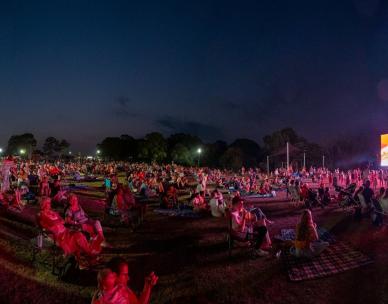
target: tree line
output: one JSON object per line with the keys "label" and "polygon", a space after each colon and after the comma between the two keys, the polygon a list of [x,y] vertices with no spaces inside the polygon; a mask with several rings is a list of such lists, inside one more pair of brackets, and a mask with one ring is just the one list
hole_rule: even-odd
{"label": "tree line", "polygon": [[[275,167],[285,166],[286,158],[286,142],[290,144],[290,164],[295,168],[301,168],[305,161],[306,167],[322,165],[322,156],[325,155],[325,165],[331,168],[338,167],[344,168],[358,165],[366,160],[376,160],[373,154],[366,155],[359,144],[359,140],[339,139],[324,147],[309,141],[298,135],[293,128],[285,128],[264,136],[262,146],[253,140],[245,138],[239,138],[229,144],[221,140],[210,143],[205,143],[197,136],[181,133],[173,134],[167,137],[160,133],[156,132],[149,133],[142,138],[137,139],[129,135],[123,135],[115,137],[107,137],[95,146],[99,151],[99,157],[106,160],[125,160],[141,162],[174,163],[189,166],[199,165],[214,168],[223,168],[237,170],[242,167],[259,167],[263,169],[267,169],[267,161],[272,171]],[[70,143],[64,139],[60,139],[50,136],[44,142],[40,150],[37,150],[37,142],[32,133],[11,136],[8,142],[7,154],[19,155],[22,147],[30,158],[32,154],[39,154],[49,158],[68,157]],[[363,153],[363,158],[358,156]]]}

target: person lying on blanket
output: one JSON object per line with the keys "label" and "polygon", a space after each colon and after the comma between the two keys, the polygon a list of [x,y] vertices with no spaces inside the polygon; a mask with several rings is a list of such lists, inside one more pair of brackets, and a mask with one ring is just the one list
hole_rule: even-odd
{"label": "person lying on blanket", "polygon": [[52,236],[58,246],[63,250],[66,255],[74,255],[80,263],[80,258],[83,254],[86,257],[89,264],[94,264],[97,260],[97,256],[101,250],[100,241],[92,239],[89,243],[82,232],[70,230],[64,226],[64,221],[58,213],[51,209],[51,199],[47,197],[42,199],[38,216],[39,225],[54,236]]}
{"label": "person lying on blanket", "polygon": [[302,214],[300,221],[296,227],[296,234],[294,246],[290,251],[294,256],[298,257],[304,257],[311,258],[320,254],[329,246],[329,242],[324,242],[320,240],[317,231],[317,226],[313,219],[311,211],[309,209],[305,209]]}
{"label": "person lying on blanket", "polygon": [[231,214],[232,224],[232,232],[234,236],[242,240],[248,240],[252,239],[255,243],[255,252],[257,256],[264,256],[268,255],[268,252],[261,249],[262,244],[265,239],[267,232],[267,228],[259,223],[256,219],[255,216],[244,208],[244,202],[242,198],[238,196],[235,196],[232,201],[232,210]]}
{"label": "person lying on blanket", "polygon": [[90,236],[93,241],[94,239],[96,244],[102,244],[105,239],[100,221],[89,218],[82,208],[79,204],[77,196],[74,194],[70,194],[69,199],[69,206],[66,211],[65,216],[65,222],[68,224],[78,226],[83,230],[81,231],[87,232]]}

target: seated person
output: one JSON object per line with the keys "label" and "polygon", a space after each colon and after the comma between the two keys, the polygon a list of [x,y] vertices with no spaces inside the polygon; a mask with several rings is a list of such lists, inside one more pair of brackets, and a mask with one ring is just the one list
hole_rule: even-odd
{"label": "seated person", "polygon": [[323,194],[322,201],[321,200],[322,204],[322,205],[326,206],[330,204],[331,202],[331,198],[330,194],[329,189],[330,188],[326,187]]}
{"label": "seated person", "polygon": [[23,210],[24,204],[22,203],[22,199],[21,190],[19,188],[15,188],[14,190],[14,194],[12,204],[12,206],[21,210],[22,208]]}
{"label": "seated person", "polygon": [[244,201],[241,197],[235,196],[232,201],[233,208],[231,213],[232,225],[232,232],[235,237],[242,240],[254,240],[255,244],[255,251],[256,255],[261,256],[269,255],[267,254],[269,253],[261,249],[263,242],[267,232],[267,228],[265,226],[261,226],[255,219],[254,215],[247,211],[243,206]]}
{"label": "seated person", "polygon": [[49,177],[46,175],[44,175],[40,183],[40,191],[39,191],[41,196],[45,196],[49,197],[50,195]]}
{"label": "seated person", "polygon": [[223,196],[221,192],[218,187],[214,190],[214,192],[215,198],[221,201],[223,201]]}
{"label": "seated person", "polygon": [[98,239],[101,243],[105,240],[102,227],[100,221],[89,218],[82,208],[79,204],[77,196],[74,194],[70,194],[69,199],[69,206],[65,213],[65,223],[72,225],[78,225],[83,231],[88,233],[92,239]]}
{"label": "seated person", "polygon": [[149,276],[145,278],[143,290],[139,297],[135,293],[128,285],[130,278],[128,271],[128,265],[126,261],[119,257],[115,257],[108,264],[109,268],[118,276],[116,282],[119,287],[118,287],[121,291],[121,288],[125,290],[125,294],[128,301],[128,303],[135,304],[147,304],[150,302],[150,298],[152,289],[156,284],[159,278],[152,271]]}
{"label": "seated person", "polygon": [[121,187],[121,183],[117,188],[113,195],[109,210],[109,214],[115,216],[120,215],[120,210],[122,210],[124,205],[124,195],[122,185]]}
{"label": "seated person", "polygon": [[67,191],[62,189],[60,182],[60,180],[56,179],[58,180],[54,180],[53,185],[52,183],[51,195],[53,202],[59,203],[63,203],[65,205],[68,198],[67,195],[68,194]]}
{"label": "seated person", "polygon": [[19,209],[19,210],[23,209],[24,206],[21,200],[21,194],[19,189],[17,188],[13,189],[15,190],[11,190],[11,189],[1,194],[1,204],[7,208],[9,207]]}
{"label": "seated person", "polygon": [[381,196],[379,200],[381,207],[384,213],[388,213],[388,188],[387,188],[384,193],[385,194]]}
{"label": "seated person", "polygon": [[196,212],[206,211],[207,209],[207,205],[205,201],[203,196],[203,192],[202,191],[199,193],[195,193],[192,200],[191,199],[191,204],[193,208],[193,211]]}
{"label": "seated person", "polygon": [[291,247],[291,253],[297,257],[304,257],[311,258],[317,256],[329,246],[329,243],[320,241],[317,231],[317,225],[313,222],[312,214],[310,210],[307,209],[303,211],[300,221],[297,225],[296,228],[295,247]]}
{"label": "seated person", "polygon": [[108,268],[104,268],[98,272],[97,280],[98,284],[98,290],[93,296],[92,300],[92,304],[129,304],[127,293],[124,287],[117,284],[117,274]]}
{"label": "seated person", "polygon": [[139,195],[144,196],[146,196],[146,193],[148,189],[148,186],[145,180],[144,179],[141,183],[139,190]]}
{"label": "seated person", "polygon": [[261,226],[263,226],[267,228],[267,232],[264,239],[263,243],[261,247],[263,249],[269,249],[272,247],[272,243],[267,226],[269,224],[274,224],[274,222],[268,219],[261,209],[259,207],[255,207],[249,212],[255,216],[256,224],[256,225]]}
{"label": "seated person", "polygon": [[172,202],[174,206],[176,206],[178,202],[177,194],[177,190],[174,185],[169,185],[168,189],[166,194],[169,200],[170,201]]}
{"label": "seated person", "polygon": [[134,223],[136,218],[138,218],[144,215],[147,205],[145,204],[137,204],[136,201],[135,197],[131,191],[130,190],[128,186],[124,186],[122,190],[123,201],[122,202],[119,207],[120,221],[124,223],[130,223],[128,222]]}
{"label": "seated person", "polygon": [[309,189],[307,184],[306,183],[302,185],[301,184],[300,192],[300,196],[302,200],[307,200],[309,197]]}
{"label": "seated person", "polygon": [[216,190],[211,193],[211,198],[209,204],[212,216],[215,217],[223,217],[225,214],[225,210],[226,206],[223,200],[218,197]]}
{"label": "seated person", "polygon": [[[31,171],[31,172],[28,176],[28,181],[29,187],[33,189],[37,189],[38,187],[39,182],[39,178],[35,171]],[[35,194],[37,194],[36,192],[35,190]]]}
{"label": "seated person", "polygon": [[41,209],[38,215],[38,222],[41,227],[52,234],[53,239],[59,247],[63,250],[66,255],[75,255],[75,256],[79,262],[81,255],[85,255],[89,260],[89,262],[94,262],[101,249],[99,240],[92,240],[88,242],[84,234],[78,231],[72,231],[64,226],[64,221],[57,212],[51,209],[51,199],[46,197],[41,201]]}
{"label": "seated person", "polygon": [[323,202],[324,192],[325,194],[325,189],[323,183],[321,183],[318,189],[318,197],[321,202]]}
{"label": "seated person", "polygon": [[2,205],[2,206],[6,204],[6,200],[2,192],[0,190],[0,205]]}

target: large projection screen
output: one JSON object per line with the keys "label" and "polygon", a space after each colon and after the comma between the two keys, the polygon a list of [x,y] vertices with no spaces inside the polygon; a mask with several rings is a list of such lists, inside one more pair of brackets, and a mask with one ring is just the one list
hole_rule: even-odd
{"label": "large projection screen", "polygon": [[381,166],[383,166],[388,167],[388,134],[385,134],[381,135]]}

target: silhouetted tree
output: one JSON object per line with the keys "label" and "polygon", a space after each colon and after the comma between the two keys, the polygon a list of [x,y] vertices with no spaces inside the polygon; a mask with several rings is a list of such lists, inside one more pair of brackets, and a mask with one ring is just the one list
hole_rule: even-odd
{"label": "silhouetted tree", "polygon": [[195,153],[191,150],[190,150],[184,145],[180,143],[178,143],[172,148],[171,153],[171,158],[175,163],[183,165],[190,166],[194,165],[194,159]]}
{"label": "silhouetted tree", "polygon": [[160,163],[164,161],[167,156],[167,142],[163,136],[163,135],[157,132],[153,132],[146,135],[143,141],[139,142],[139,157],[148,161],[155,161]]}
{"label": "silhouetted tree", "polygon": [[229,147],[226,151],[221,158],[220,162],[222,167],[227,169],[231,169],[235,171],[240,170],[243,165],[243,153],[241,149],[236,147]]}
{"label": "silhouetted tree", "polygon": [[221,158],[223,154],[224,154],[228,147],[227,143],[223,141],[217,141],[215,142],[210,144],[206,144],[204,148],[204,150],[202,154],[202,161],[204,166],[213,167],[219,167],[221,166],[220,161]]}
{"label": "silhouetted tree", "polygon": [[70,145],[67,141],[63,139],[60,141],[54,137],[47,137],[43,145],[42,149],[45,155],[50,156],[54,156],[52,155],[57,154],[62,157],[63,152],[67,149],[68,149]]}
{"label": "silhouetted tree", "polygon": [[272,134],[264,136],[263,138],[264,146],[268,154],[271,154],[285,147],[286,143],[288,142],[291,144],[295,145],[302,142],[305,142],[305,138],[298,136],[295,130],[291,128],[286,128],[273,132]]}
{"label": "silhouetted tree", "polygon": [[137,145],[136,140],[132,137],[128,135],[123,135],[119,137],[108,137],[104,139],[101,143],[96,146],[101,152],[101,156],[108,159],[119,160],[127,160],[131,158],[133,159],[136,155]]}
{"label": "silhouetted tree", "polygon": [[243,139],[245,138],[241,139],[237,139],[229,146],[233,148],[237,148],[241,151],[243,160],[243,165],[246,167],[257,167],[262,157],[262,151],[259,145],[254,141],[249,139]]}
{"label": "silhouetted tree", "polygon": [[37,142],[33,134],[29,133],[23,133],[25,134],[18,135],[14,135],[9,138],[8,143],[7,149],[6,153],[12,155],[17,155],[19,154],[21,149],[25,150],[29,158],[31,158],[32,151],[34,150],[37,144]]}

